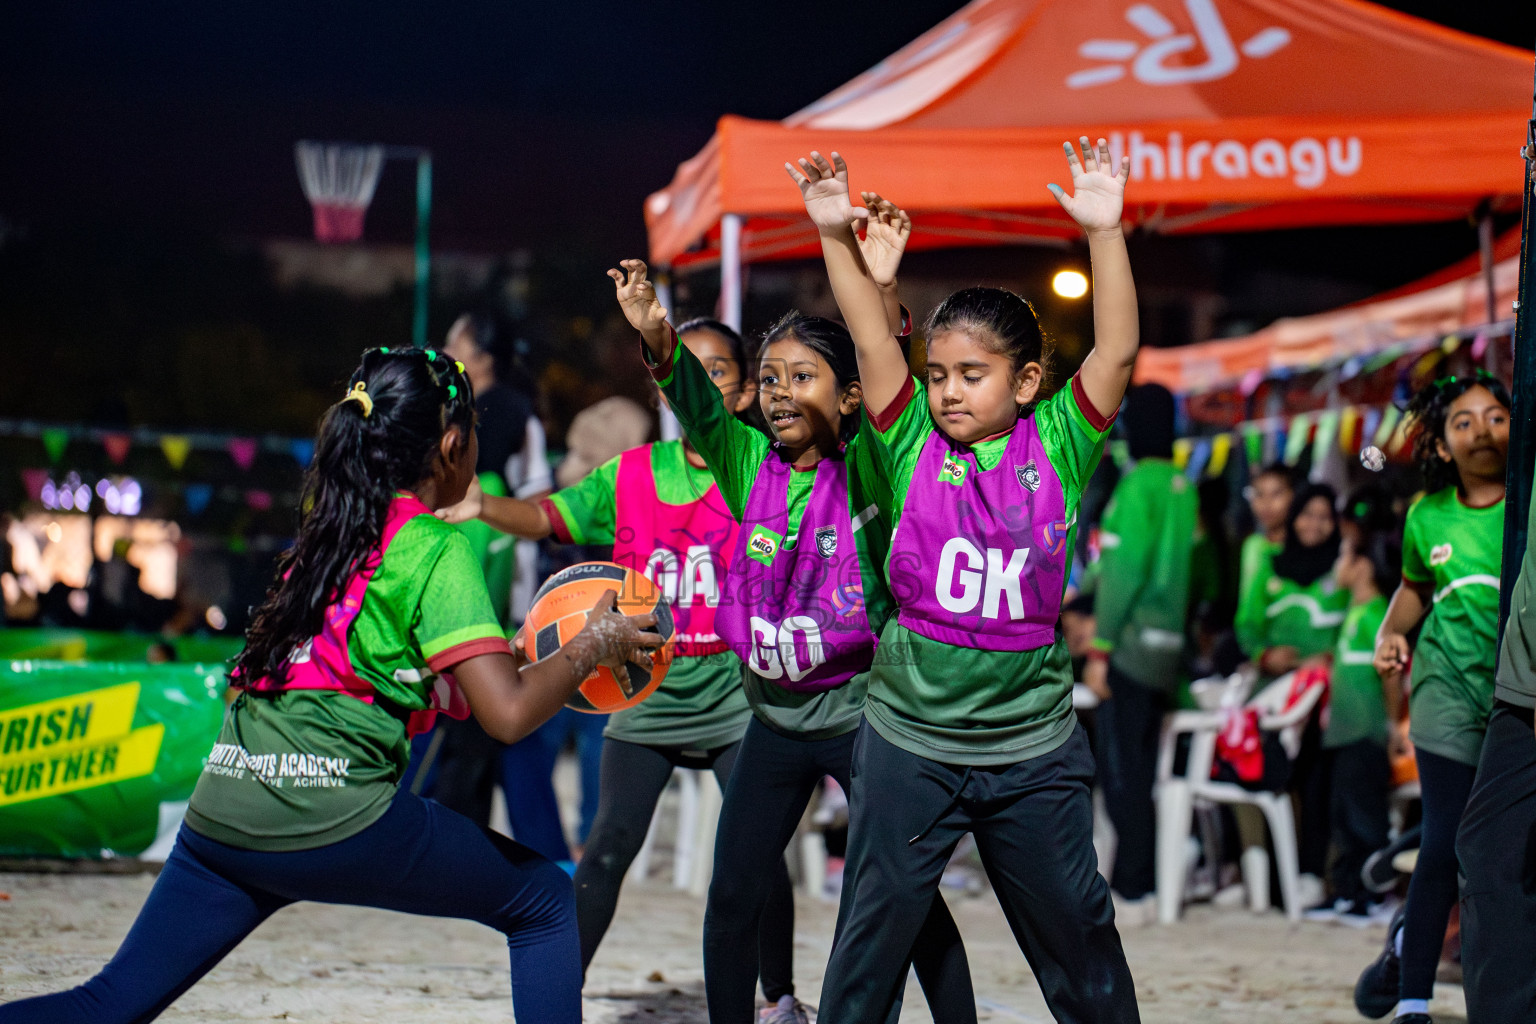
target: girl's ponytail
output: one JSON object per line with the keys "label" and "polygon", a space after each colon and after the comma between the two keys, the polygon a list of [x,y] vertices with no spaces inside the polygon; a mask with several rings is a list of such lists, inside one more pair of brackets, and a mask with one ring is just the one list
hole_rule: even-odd
{"label": "girl's ponytail", "polygon": [[437,351],[410,349],[370,349],[351,378],[344,398],[326,412],[320,427],[313,460],[304,480],[297,540],[278,560],[276,578],[254,615],[233,673],[238,679],[285,678],[290,653],[322,630],[324,610],[336,600],[350,578],[378,556],[387,511],[397,492],[417,485],[432,474],[441,438],[450,427],[459,426],[465,444],[474,425],[473,395],[462,367]]}

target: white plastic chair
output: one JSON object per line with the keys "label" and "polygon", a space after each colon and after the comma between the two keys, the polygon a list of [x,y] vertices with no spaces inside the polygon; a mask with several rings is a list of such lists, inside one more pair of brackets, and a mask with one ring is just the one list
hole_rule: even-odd
{"label": "white plastic chair", "polygon": [[[1176,712],[1167,718],[1161,741],[1156,792],[1157,818],[1156,860],[1158,920],[1167,925],[1177,921],[1182,908],[1188,863],[1188,841],[1195,802],[1256,806],[1262,812],[1274,843],[1285,911],[1290,920],[1300,920],[1297,838],[1293,806],[1288,794],[1249,790],[1235,784],[1215,781],[1210,778],[1218,736],[1225,723],[1227,709],[1241,707],[1258,711],[1260,731],[1279,734],[1287,753],[1294,758],[1299,748],[1301,731],[1326,689],[1321,681],[1307,688],[1289,709],[1284,708],[1293,676],[1282,676],[1251,699],[1247,698],[1255,680],[1252,673],[1239,673],[1225,679],[1202,680],[1191,687],[1202,710]],[[1267,858],[1244,857],[1244,872],[1251,893],[1263,893],[1262,900],[1254,898],[1255,906],[1268,906]],[[1191,736],[1184,774],[1173,774],[1174,753],[1179,736]]]}

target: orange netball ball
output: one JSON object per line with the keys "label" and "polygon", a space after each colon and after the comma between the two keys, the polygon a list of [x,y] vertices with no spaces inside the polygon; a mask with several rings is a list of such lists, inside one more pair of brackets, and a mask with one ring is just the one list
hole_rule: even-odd
{"label": "orange netball ball", "polygon": [[585,713],[606,714],[634,707],[656,690],[669,669],[675,638],[675,626],[671,611],[660,589],[645,576],[612,562],[593,561],[576,564],[550,577],[538,591],[524,624],[527,652],[535,662],[555,654],[563,644],[580,632],[590,611],[606,589],[616,591],[619,612],[630,615],[653,613],[657,621],[652,630],[664,636],[664,645],[653,650],[653,666],[650,671],[630,661],[620,671],[599,665],[583,682],[566,706]]}

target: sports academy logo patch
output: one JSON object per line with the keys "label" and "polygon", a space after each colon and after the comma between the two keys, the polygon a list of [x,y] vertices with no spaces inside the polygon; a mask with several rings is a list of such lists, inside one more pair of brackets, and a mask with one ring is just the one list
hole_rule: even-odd
{"label": "sports academy logo patch", "polygon": [[937,480],[959,486],[964,480],[968,471],[968,464],[951,453],[946,453]]}
{"label": "sports academy logo patch", "polygon": [[747,554],[761,563],[770,566],[783,542],[783,536],[762,525],[754,526],[746,546]]}
{"label": "sports academy logo patch", "polygon": [[1430,566],[1435,567],[1448,563],[1451,559],[1453,554],[1453,549],[1451,544],[1448,543],[1436,546],[1431,549],[1429,561]]}
{"label": "sports academy logo patch", "polygon": [[1015,466],[1016,474],[1019,483],[1031,493],[1035,493],[1039,488],[1041,481],[1041,477],[1034,460],[1030,460],[1027,464],[1020,466]]}
{"label": "sports academy logo patch", "polygon": [[831,558],[837,550],[837,527],[833,525],[815,529],[814,535],[818,553],[825,558]]}

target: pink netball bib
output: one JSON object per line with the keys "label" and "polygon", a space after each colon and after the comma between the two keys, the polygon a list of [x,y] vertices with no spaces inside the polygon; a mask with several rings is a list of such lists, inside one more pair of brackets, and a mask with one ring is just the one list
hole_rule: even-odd
{"label": "pink netball bib", "polygon": [[614,561],[646,576],[662,590],[672,609],[677,632],[676,655],[682,657],[707,655],[727,651],[726,643],[716,634],[716,616],[739,529],[714,482],[698,499],[677,506],[659,499],[652,469],[652,444],[625,451],[620,457],[617,480]]}
{"label": "pink netball bib", "polygon": [[[276,692],[286,690],[327,690],[344,692],[366,703],[375,703],[375,691],[372,684],[357,674],[350,659],[348,633],[362,606],[364,595],[389,546],[404,525],[417,515],[431,515],[431,511],[415,495],[398,495],[389,507],[378,553],[365,560],[363,568],[352,577],[340,598],[326,610],[322,632],[291,653],[287,682],[279,683],[266,676],[250,684],[236,682],[258,692]],[[407,736],[429,731],[439,711],[459,720],[470,716],[469,705],[450,673],[436,676],[428,709],[411,712],[407,721]]]}

